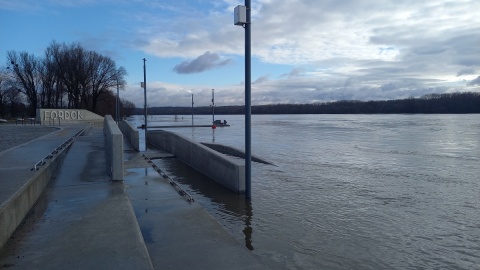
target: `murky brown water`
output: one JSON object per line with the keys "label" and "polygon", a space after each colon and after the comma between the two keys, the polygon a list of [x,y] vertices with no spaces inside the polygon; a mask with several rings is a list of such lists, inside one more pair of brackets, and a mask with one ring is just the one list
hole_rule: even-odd
{"label": "murky brown water", "polygon": [[[158,165],[162,166],[224,226],[249,249],[273,266],[288,269],[474,269],[480,266],[480,117],[475,115],[254,115],[252,119],[252,153],[273,162],[276,166],[254,163],[252,170],[252,198],[251,203],[212,182],[175,159],[158,160]],[[212,130],[208,128],[182,128],[175,131],[201,142],[216,142],[240,148],[244,145],[243,116],[221,116],[216,119],[227,119],[231,127]],[[191,115],[175,121],[173,115],[152,118],[159,123],[191,124]],[[212,116],[195,116],[195,124],[209,123]]]}

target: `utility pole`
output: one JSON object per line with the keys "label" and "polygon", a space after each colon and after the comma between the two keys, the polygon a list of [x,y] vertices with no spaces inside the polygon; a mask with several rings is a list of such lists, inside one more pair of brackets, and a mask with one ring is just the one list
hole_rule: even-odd
{"label": "utility pole", "polygon": [[143,84],[144,90],[144,118],[145,136],[145,152],[147,149],[147,102],[146,83],[146,60],[147,59],[143,58],[143,62],[144,62],[143,66],[144,74],[144,80]]}
{"label": "utility pole", "polygon": [[245,0],[246,13],[245,36],[245,163],[245,197],[250,200],[251,196],[251,0]]}
{"label": "utility pole", "polygon": [[117,124],[118,126],[119,118],[119,83],[117,78],[117,90],[116,105],[116,116]]}
{"label": "utility pole", "polygon": [[250,200],[251,196],[251,0],[245,0],[245,6],[237,6],[234,10],[234,24],[245,27],[245,197]]}
{"label": "utility pole", "polygon": [[193,125],[193,104],[195,104],[193,101],[193,93],[192,96],[192,127]]}
{"label": "utility pole", "polygon": [[214,99],[214,89],[212,89],[212,125],[214,124],[215,120],[214,113],[215,115],[214,110],[215,106]]}

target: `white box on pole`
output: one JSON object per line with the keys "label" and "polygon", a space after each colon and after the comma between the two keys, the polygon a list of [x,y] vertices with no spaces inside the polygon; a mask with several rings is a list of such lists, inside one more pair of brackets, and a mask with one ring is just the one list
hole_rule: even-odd
{"label": "white box on pole", "polygon": [[234,24],[237,25],[242,25],[247,23],[246,18],[246,7],[241,5],[238,5],[234,10]]}

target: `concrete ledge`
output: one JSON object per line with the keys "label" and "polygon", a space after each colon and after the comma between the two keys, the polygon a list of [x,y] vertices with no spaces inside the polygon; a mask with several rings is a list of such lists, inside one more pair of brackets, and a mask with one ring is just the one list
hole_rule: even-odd
{"label": "concrete ledge", "polygon": [[89,124],[93,126],[100,127],[103,123],[103,117],[84,109],[37,109],[35,121],[41,124],[46,125],[60,125],[83,124]]}
{"label": "concrete ledge", "polygon": [[35,203],[43,192],[64,158],[70,146],[65,148],[64,148],[37,171],[33,175],[7,202],[0,207],[0,248],[4,245],[15,230],[25,217]]}
{"label": "concrete ledge", "polygon": [[[219,144],[202,142],[201,144],[202,144],[212,149],[221,153],[245,159],[245,152],[237,148],[225,145]],[[274,164],[267,161],[261,158],[252,155],[251,158],[252,161],[275,166]]]}
{"label": "concrete ledge", "polygon": [[244,161],[219,153],[203,145],[178,134],[162,130],[158,131],[148,131],[147,136],[148,143],[163,149],[173,154],[179,159],[204,174],[237,193],[243,193],[245,190],[245,169]]}
{"label": "concrete ledge", "polygon": [[117,181],[124,181],[123,150],[123,135],[116,123],[113,119],[111,115],[106,115],[104,119],[104,131],[106,143],[107,163],[107,171],[111,177],[112,180]]}
{"label": "concrete ledge", "polygon": [[139,151],[139,133],[138,129],[129,122],[124,120],[123,120],[118,123],[118,126],[122,132],[126,137],[132,146],[136,151]]}

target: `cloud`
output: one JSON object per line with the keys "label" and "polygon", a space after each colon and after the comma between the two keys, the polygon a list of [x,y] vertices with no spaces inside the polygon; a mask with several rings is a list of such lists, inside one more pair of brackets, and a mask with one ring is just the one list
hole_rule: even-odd
{"label": "cloud", "polygon": [[480,87],[480,76],[477,77],[477,78],[471,81],[466,85],[470,86],[472,86],[479,85]]}
{"label": "cloud", "polygon": [[294,68],[288,73],[283,74],[279,77],[283,78],[287,77],[288,78],[299,77],[304,75],[305,73],[305,69],[303,68]]}
{"label": "cloud", "polygon": [[186,74],[199,73],[216,68],[227,65],[232,63],[233,59],[222,59],[218,54],[207,51],[204,54],[199,56],[195,59],[190,61],[186,61],[182,62],[174,67],[172,70],[179,74]]}
{"label": "cloud", "polygon": [[253,82],[251,83],[254,84],[259,84],[269,81],[269,75],[265,75],[263,76],[262,76],[258,78]]}
{"label": "cloud", "polygon": [[[478,42],[480,18],[479,13],[472,8],[474,1],[459,1],[454,3],[446,0],[432,1],[410,1],[406,4],[401,4],[396,1],[384,1],[380,4],[373,0],[319,1],[306,0],[290,1],[274,1],[260,0],[254,10],[252,29],[252,55],[266,63],[298,66],[309,65],[332,59],[344,59],[348,61],[382,61],[388,63],[394,62],[398,66],[407,66],[425,74],[428,70],[435,72],[437,68],[446,67],[442,72],[457,73],[459,67],[480,65],[477,47]],[[168,31],[152,28],[148,34],[151,38],[142,48],[147,52],[163,57],[191,57],[212,49],[221,54],[243,55],[244,32],[232,23],[232,1],[217,2],[208,12],[198,13],[191,17],[181,17]],[[342,68],[334,61],[330,61],[331,68],[338,69]],[[158,21],[156,25],[165,25]],[[197,22],[201,18],[202,24]]]}
{"label": "cloud", "polygon": [[[473,87],[479,82],[472,76],[480,67],[480,56],[478,48],[480,33],[480,13],[477,1],[472,0],[452,1],[448,0],[406,1],[379,1],[367,0],[323,1],[307,0],[285,1],[258,0],[252,10],[252,57],[266,64],[287,66],[291,68],[290,72],[282,74],[276,79],[265,76],[259,77],[252,86],[254,103],[283,102],[303,102],[337,100],[349,98],[362,100],[403,98],[436,92],[441,93],[469,90],[479,91],[478,87]],[[193,16],[185,14],[167,31],[152,27],[147,34],[150,38],[138,47],[149,53],[162,57],[176,57],[193,58],[211,49],[221,55],[243,56],[244,34],[241,28],[233,25],[232,14],[236,2],[231,0],[216,1],[209,11],[197,13]],[[155,25],[163,25],[160,21],[155,21]],[[192,62],[183,62],[187,66]],[[229,89],[235,86],[225,86]]]}
{"label": "cloud", "polygon": [[471,75],[475,74],[475,70],[472,68],[466,68],[461,70],[457,73],[457,77],[465,75]]}
{"label": "cloud", "polygon": [[[362,76],[356,76],[334,79],[327,77],[315,77],[307,76],[269,80],[267,76],[261,76],[252,86],[252,105],[284,103],[303,103],[326,102],[341,100],[379,100],[398,99],[421,96],[432,93],[446,93],[468,91],[473,91],[462,86],[439,85],[427,83],[424,79],[414,78],[380,81],[373,83]],[[193,92],[195,99],[195,106],[209,106],[211,101],[211,86],[197,85],[176,84],[161,82],[150,82],[148,88],[148,98],[149,106],[191,106],[191,96]],[[233,84],[215,88],[215,101],[218,106],[231,105],[244,105],[244,84]],[[122,93],[122,97],[132,101],[139,107],[143,107],[143,95],[139,94],[139,85],[129,85],[124,93]],[[473,83],[480,83],[480,79],[476,78],[475,82],[469,82],[475,87]]]}

